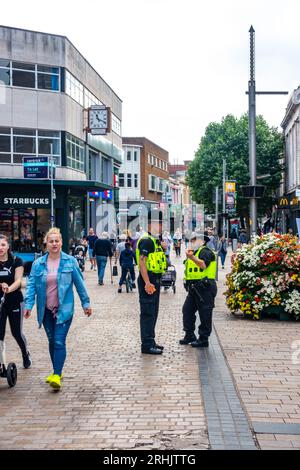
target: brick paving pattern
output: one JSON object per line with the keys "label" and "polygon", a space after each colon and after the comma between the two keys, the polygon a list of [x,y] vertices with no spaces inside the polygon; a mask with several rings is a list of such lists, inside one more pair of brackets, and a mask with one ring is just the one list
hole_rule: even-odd
{"label": "brick paving pattern", "polygon": [[[300,367],[299,354],[297,364],[293,364],[292,357],[293,352],[292,343],[300,340],[300,323],[271,320],[255,321],[232,315],[224,306],[224,298],[221,293],[226,290],[224,285],[225,275],[229,270],[230,256],[228,254],[226,262],[226,270],[219,270],[219,291],[214,316],[214,324],[227,361],[234,376],[238,391],[248,415],[250,422],[300,424]],[[261,449],[300,449],[300,442],[299,435],[286,435],[274,433],[268,434],[257,432],[256,436]]]}
{"label": "brick paving pattern", "polygon": [[76,313],[68,338],[68,355],[64,372],[63,388],[59,393],[52,391],[43,379],[51,372],[47,349],[47,341],[43,330],[38,330],[35,315],[25,322],[25,330],[33,360],[33,367],[29,370],[22,369],[20,354],[8,330],[6,337],[7,360],[17,362],[19,375],[16,387],[10,390],[5,380],[0,380],[0,407],[1,449],[205,449],[209,446],[202,399],[196,351],[190,347],[184,348],[177,343],[182,333],[181,307],[184,294],[182,282],[178,282],[176,296],[171,292],[162,292],[160,313],[157,328],[157,342],[165,346],[164,354],[158,357],[141,354],[139,335],[139,306],[137,293],[117,294],[117,277],[112,287],[107,266],[105,286],[98,286],[96,273],[88,270],[85,274],[95,313],[89,318],[85,317],[77,299],[76,304]]}

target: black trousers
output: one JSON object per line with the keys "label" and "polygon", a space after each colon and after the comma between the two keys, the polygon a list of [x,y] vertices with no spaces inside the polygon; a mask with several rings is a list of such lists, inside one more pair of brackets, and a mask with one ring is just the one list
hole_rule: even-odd
{"label": "black trousers", "polygon": [[26,339],[23,333],[23,315],[21,310],[21,306],[14,308],[6,308],[4,303],[0,316],[0,340],[4,342],[7,319],[8,318],[10,325],[12,335],[15,339],[21,350],[23,356],[26,356],[27,352],[27,344]]}
{"label": "black trousers", "polygon": [[150,272],[148,272],[150,282],[156,287],[156,292],[151,295],[147,294],[144,287],[145,285],[144,280],[140,274],[137,281],[138,282],[138,286],[140,306],[140,329],[142,348],[148,349],[155,346],[155,328],[158,316],[159,307],[160,289],[160,275],[156,275]]}
{"label": "black trousers", "polygon": [[190,288],[182,309],[183,317],[183,328],[187,336],[192,336],[194,335],[196,320],[196,312],[199,311],[200,323],[198,330],[200,340],[207,340],[212,332],[212,315],[214,306],[214,302],[217,292],[217,288],[216,284],[213,280],[208,288],[200,288],[199,292],[204,302],[200,302],[195,293]]}

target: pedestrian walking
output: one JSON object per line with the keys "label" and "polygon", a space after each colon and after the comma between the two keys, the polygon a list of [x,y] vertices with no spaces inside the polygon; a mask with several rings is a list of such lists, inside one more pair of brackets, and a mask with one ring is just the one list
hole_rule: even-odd
{"label": "pedestrian walking", "polygon": [[98,238],[96,234],[95,233],[93,228],[90,228],[89,230],[89,234],[87,237],[88,247],[89,259],[91,264],[90,268],[92,269],[90,270],[96,270],[96,259],[93,253],[94,246],[96,241]]}
{"label": "pedestrian walking", "polygon": [[237,247],[238,237],[237,232],[235,228],[233,228],[230,234],[230,236],[232,247],[232,251],[235,253],[237,249]]}
{"label": "pedestrian walking", "polygon": [[[205,235],[201,236],[193,232],[191,236],[191,243],[190,247],[186,252],[187,259],[185,261],[184,286],[188,293],[182,309],[183,317],[183,329],[186,335],[178,342],[182,345],[190,344],[194,347],[208,347],[209,343],[209,339],[212,329],[212,315],[217,289],[216,280],[217,264],[216,257],[212,250],[206,247],[206,243],[209,241],[209,237]],[[200,324],[198,329],[199,335],[198,340],[195,334],[196,312],[198,311],[200,319]]]}
{"label": "pedestrian walking", "polygon": [[126,241],[125,246],[120,255],[121,277],[119,283],[118,293],[122,293],[122,286],[125,282],[128,270],[130,271],[130,273],[132,284],[132,288],[136,288],[135,279],[135,272],[134,268],[135,256],[130,243]]}
{"label": "pedestrian walking", "polygon": [[81,304],[85,314],[89,317],[93,313],[90,305],[90,301],[83,278],[75,258],[67,254],[62,251],[62,237],[59,229],[55,227],[49,230],[45,237],[47,252],[45,255],[39,258],[33,263],[26,289],[24,314],[25,318],[29,318],[36,300],[37,306],[37,314],[39,327],[43,326],[48,337],[50,358],[53,366],[53,372],[46,378],[46,382],[54,389],[59,390],[61,386],[62,373],[66,357],[66,338],[72,322],[74,311],[74,303],[73,284],[75,286],[81,301]]}
{"label": "pedestrian walking", "polygon": [[175,252],[176,256],[181,256],[181,249],[182,237],[181,233],[179,229],[176,229],[175,234],[174,232],[173,240]]}
{"label": "pedestrian walking", "polygon": [[155,328],[158,316],[159,308],[160,286],[160,281],[161,275],[167,270],[167,262],[165,253],[166,247],[165,242],[160,242],[161,226],[161,221],[154,221],[150,218],[148,224],[148,233],[139,239],[136,250],[136,256],[137,264],[139,269],[138,284],[140,308],[140,322],[141,344],[141,352],[144,354],[151,354],[155,355],[162,354],[164,348],[156,343],[155,338]]}
{"label": "pedestrian walking", "polygon": [[0,302],[3,301],[3,304],[0,317],[0,351],[4,351],[4,342],[7,319],[9,320],[10,327],[12,335],[16,341],[21,351],[23,360],[23,367],[26,369],[31,368],[32,362],[27,346],[27,341],[23,332],[23,316],[22,307],[23,297],[21,289],[21,285],[24,271],[23,263],[21,259],[12,255],[7,237],[1,234],[0,235]]}
{"label": "pedestrian walking", "polygon": [[225,260],[227,255],[227,241],[224,235],[222,235],[219,242],[218,247],[218,256],[220,256],[221,260],[222,268],[224,269]]}
{"label": "pedestrian walking", "polygon": [[113,255],[112,245],[109,239],[109,234],[106,232],[102,232],[101,238],[98,238],[95,243],[93,251],[93,255],[96,259],[98,270],[98,285],[104,285],[103,281],[108,257],[110,258],[110,262],[111,264],[111,259]]}
{"label": "pedestrian walking", "polygon": [[166,248],[165,253],[167,261],[167,266],[170,266],[171,264],[170,257],[172,242],[172,240],[168,231],[166,231],[163,233],[162,240],[166,245]]}

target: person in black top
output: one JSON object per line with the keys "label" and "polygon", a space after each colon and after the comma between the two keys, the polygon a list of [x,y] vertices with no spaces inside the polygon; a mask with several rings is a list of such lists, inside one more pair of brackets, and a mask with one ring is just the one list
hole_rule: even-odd
{"label": "person in black top", "polygon": [[93,256],[93,251],[95,243],[98,238],[96,234],[94,233],[94,229],[92,228],[89,229],[89,234],[86,238],[86,239],[88,243],[88,248],[89,258],[91,265],[91,270],[96,270],[96,259],[94,255]]}
{"label": "person in black top", "polygon": [[11,331],[21,350],[23,358],[23,365],[26,369],[31,367],[32,361],[27,346],[27,342],[22,330],[23,320],[23,315],[21,305],[23,298],[21,290],[21,285],[24,269],[22,260],[17,257],[13,257],[10,251],[8,240],[4,235],[0,235],[0,301],[3,301],[2,309],[0,315],[0,342],[3,348],[7,318],[9,319]]}
{"label": "person in black top", "polygon": [[[158,355],[162,354],[164,347],[157,344],[155,340],[155,328],[157,321],[159,309],[160,289],[160,284],[161,274],[157,274],[152,272],[147,269],[147,258],[149,254],[155,252],[155,246],[152,239],[147,237],[145,234],[138,243],[138,249],[140,254],[139,265],[138,287],[140,307],[140,320],[141,346],[141,352],[144,354],[149,354]],[[151,220],[151,212],[148,215],[148,234],[157,240],[161,240],[161,220],[157,221]],[[158,241],[165,252],[167,247],[165,242]]]}
{"label": "person in black top", "polygon": [[[194,347],[208,347],[208,339],[212,330],[212,317],[214,302],[217,292],[217,287],[215,279],[208,279],[206,276],[202,281],[185,279],[184,286],[188,293],[182,309],[183,317],[183,328],[185,332],[185,337],[178,342],[182,345],[190,344]],[[213,251],[205,246],[210,240],[209,235],[198,236],[194,231],[191,236],[191,246],[187,253],[187,258],[191,259],[195,257],[200,247],[203,246],[197,258],[197,264],[201,270],[205,271],[209,267],[211,263],[216,261],[216,257]],[[197,310],[199,312],[200,322],[198,329],[199,335],[199,340],[195,336],[196,316]]]}
{"label": "person in black top", "polygon": [[109,235],[107,232],[103,232],[101,238],[96,240],[93,250],[93,255],[96,259],[98,268],[98,284],[103,286],[103,280],[108,257],[111,258],[113,257],[112,245],[109,239]]}

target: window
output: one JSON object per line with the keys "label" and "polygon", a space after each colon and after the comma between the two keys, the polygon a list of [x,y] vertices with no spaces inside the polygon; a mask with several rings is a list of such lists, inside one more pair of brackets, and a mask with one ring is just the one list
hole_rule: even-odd
{"label": "window", "polygon": [[54,161],[56,165],[60,165],[60,149],[61,147],[60,132],[54,131],[38,130],[38,155],[51,155],[51,143],[52,145],[52,153]]}
{"label": "window", "polygon": [[58,67],[46,66],[20,62],[11,61],[4,59],[0,59],[0,83],[7,85],[18,86],[22,87],[43,89],[55,91],[59,91],[60,87],[60,68]]}
{"label": "window", "polygon": [[152,191],[156,191],[156,177],[153,175],[149,175],[149,190]]}
{"label": "window", "polygon": [[103,155],[102,158],[102,170],[101,181],[106,184],[112,184],[112,164],[111,160],[106,158]]}
{"label": "window", "polygon": [[121,136],[121,122],[113,113],[111,114],[112,120],[112,131],[113,131],[120,136]]}
{"label": "window", "polygon": [[124,173],[119,173],[119,187],[124,187]]}
{"label": "window", "polygon": [[138,188],[138,174],[134,174],[134,187],[137,188]]}
{"label": "window", "polygon": [[33,64],[29,64],[17,62],[12,62],[12,84],[13,86],[17,86],[31,88],[35,88],[36,79],[35,76],[35,65]]}
{"label": "window", "polygon": [[80,140],[70,134],[66,134],[66,138],[67,164],[68,167],[84,172],[85,168],[84,167],[85,158],[84,160],[84,143]]}
{"label": "window", "polygon": [[159,192],[163,192],[164,190],[164,180],[162,178],[158,178],[158,186],[157,191]]}
{"label": "window", "polygon": [[82,106],[84,105],[84,88],[82,84],[69,72],[66,69],[65,80],[65,92],[72,98]]}
{"label": "window", "polygon": [[56,165],[61,165],[60,157],[61,153],[61,145],[60,132],[58,131],[38,130],[34,129],[12,128],[14,129],[0,127],[0,163],[11,163],[11,154],[13,154],[13,163],[22,163],[23,156],[29,156],[50,155],[50,143],[53,143],[53,154]]}
{"label": "window", "polygon": [[127,153],[127,161],[131,161],[131,150],[128,150]]}
{"label": "window", "polygon": [[0,85],[10,85],[10,61],[4,59],[0,59]]}
{"label": "window", "polygon": [[137,152],[135,149],[134,154],[134,161],[137,162]]}
{"label": "window", "polygon": [[88,108],[93,105],[102,105],[103,103],[92,94],[88,89],[84,88],[84,107],[87,108]]}
{"label": "window", "polygon": [[148,164],[151,164],[151,156],[152,155],[148,154]]}
{"label": "window", "polygon": [[131,188],[132,186],[132,176],[131,174],[127,174],[127,187]]}

